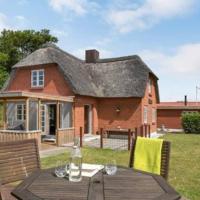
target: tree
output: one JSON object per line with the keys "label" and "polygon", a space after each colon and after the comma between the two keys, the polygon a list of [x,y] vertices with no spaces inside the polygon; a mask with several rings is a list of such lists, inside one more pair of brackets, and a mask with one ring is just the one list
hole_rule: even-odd
{"label": "tree", "polygon": [[8,56],[6,54],[2,53],[0,53],[0,87],[1,89],[4,83],[8,77],[8,73],[6,69],[3,65],[5,65],[8,60]]}
{"label": "tree", "polygon": [[1,66],[0,67],[0,88],[2,88],[9,75],[9,74],[6,69],[5,67]]}
{"label": "tree", "polygon": [[11,67],[15,64],[20,60],[25,57],[29,54],[38,49],[44,44],[48,42],[53,43],[55,43],[59,40],[54,36],[50,35],[50,31],[46,29],[44,29],[40,31],[28,30],[19,31],[7,30],[3,30],[0,35],[0,67],[2,66],[3,71],[6,69],[8,73],[9,72],[11,71]]}

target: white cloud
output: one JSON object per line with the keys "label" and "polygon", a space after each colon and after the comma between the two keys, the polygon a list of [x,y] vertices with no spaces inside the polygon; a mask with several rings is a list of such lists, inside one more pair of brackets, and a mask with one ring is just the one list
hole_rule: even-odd
{"label": "white cloud", "polygon": [[9,28],[8,23],[8,21],[7,16],[2,13],[0,13],[0,31],[2,31],[4,29]]}
{"label": "white cloud", "polygon": [[87,0],[49,0],[49,3],[52,8],[56,11],[61,12],[63,12],[67,10],[71,11],[78,15],[83,15],[87,13],[89,11],[87,10],[95,9],[97,6],[98,5],[94,2]]}
{"label": "white cloud", "polygon": [[58,37],[67,37],[68,35],[66,31],[58,30],[52,30],[52,34]]}
{"label": "white cloud", "polygon": [[18,29],[16,30],[21,29],[19,30],[23,29],[27,29],[25,28],[29,27],[29,22],[27,18],[21,15],[19,15],[15,16],[13,19],[12,17],[12,21],[10,21],[11,26],[10,24],[11,27],[12,25],[12,29]]}
{"label": "white cloud", "polygon": [[18,0],[17,4],[18,3],[20,5],[25,5],[29,3],[29,1],[27,0]]}
{"label": "white cloud", "polygon": [[24,29],[28,27],[28,20],[23,16],[19,15],[12,18],[10,18],[4,14],[2,13],[0,13],[0,31],[2,31],[4,29],[10,29],[15,30],[20,29]]}
{"label": "white cloud", "polygon": [[196,85],[200,85],[199,79],[200,75],[200,58],[199,54],[200,50],[200,42],[198,43],[194,43],[181,45],[176,48],[170,53],[165,53],[161,51],[150,50],[146,50],[139,52],[140,57],[141,56],[145,63],[147,63],[150,68],[156,73],[159,78],[159,85],[161,97],[161,100],[167,101],[182,100],[184,95],[188,95],[189,100],[195,100],[195,89]]}
{"label": "white cloud", "polygon": [[107,37],[103,38],[102,38],[96,41],[95,44],[98,46],[103,46],[108,45],[112,40],[110,36],[109,38]]}
{"label": "white cloud", "polygon": [[72,54],[82,59],[85,59],[85,50],[91,49],[95,49],[99,51],[100,55],[100,58],[108,58],[112,56],[112,52],[108,50],[96,47],[85,47],[87,48],[82,48],[75,50],[71,53],[74,53]]}
{"label": "white cloud", "polygon": [[124,7],[122,4],[122,8],[117,8],[118,9],[112,8],[112,9],[108,11],[108,16],[106,16],[106,18],[107,22],[115,26],[118,31],[122,33],[124,33],[139,29],[140,30],[146,29],[151,27],[162,20],[172,18],[177,16],[181,16],[191,11],[194,7],[196,0],[145,0],[143,4],[137,6],[137,8],[123,8]]}
{"label": "white cloud", "polygon": [[18,21],[22,21],[26,20],[24,16],[19,15],[15,17]]}
{"label": "white cloud", "polygon": [[174,72],[176,76],[181,75],[186,75],[184,76],[200,74],[200,43],[194,43],[192,44],[186,44],[178,47],[175,51],[173,55],[166,54],[158,51],[146,50],[142,51],[140,54],[145,61],[151,65],[149,66],[154,66],[156,69],[162,73],[168,73],[173,74]]}

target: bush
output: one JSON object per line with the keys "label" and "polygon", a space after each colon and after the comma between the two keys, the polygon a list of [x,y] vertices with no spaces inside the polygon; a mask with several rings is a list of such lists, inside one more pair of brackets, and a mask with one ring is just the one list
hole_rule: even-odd
{"label": "bush", "polygon": [[196,112],[185,112],[184,114],[183,112],[181,119],[182,123],[182,127],[183,127],[185,133],[196,133],[200,134],[200,113]]}

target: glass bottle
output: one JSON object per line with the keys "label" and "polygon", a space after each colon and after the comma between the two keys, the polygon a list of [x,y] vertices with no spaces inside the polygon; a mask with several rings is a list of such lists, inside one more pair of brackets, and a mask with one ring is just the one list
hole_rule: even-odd
{"label": "glass bottle", "polygon": [[69,175],[69,181],[76,182],[78,182],[82,180],[82,156],[80,148],[76,145],[74,145],[72,150],[70,158]]}

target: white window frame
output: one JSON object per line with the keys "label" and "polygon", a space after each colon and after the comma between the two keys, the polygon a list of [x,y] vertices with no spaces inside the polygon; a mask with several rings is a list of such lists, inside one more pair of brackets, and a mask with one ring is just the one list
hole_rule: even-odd
{"label": "white window frame", "polygon": [[152,92],[152,80],[150,78],[148,81],[148,93],[151,94]]}
{"label": "white window frame", "polygon": [[146,106],[144,106],[143,111],[143,123],[146,124],[148,123],[148,107]]}
{"label": "white window frame", "polygon": [[[22,103],[20,104],[16,104],[16,120],[18,121],[22,121],[26,120],[26,105]],[[21,115],[18,114],[18,108],[20,105],[22,110],[21,111]],[[20,116],[21,116],[21,118],[17,118]]]}
{"label": "white window frame", "polygon": [[[44,83],[45,79],[44,69],[40,69],[38,70],[32,70],[31,73],[31,87],[33,88],[44,87]],[[43,81],[42,79],[43,84],[40,84],[40,72],[43,72]],[[36,73],[36,85],[32,84],[34,83],[33,76],[34,73]]]}
{"label": "white window frame", "polygon": [[[40,108],[41,112],[41,120],[40,118],[41,122],[41,130],[44,134],[46,131],[46,112],[47,114],[46,110],[47,112],[46,105],[45,104],[41,104],[41,110]],[[44,116],[44,121],[42,119]],[[43,124],[44,123],[44,126]]]}
{"label": "white window frame", "polygon": [[152,108],[152,123],[156,123],[157,116],[157,112],[156,108]]}

